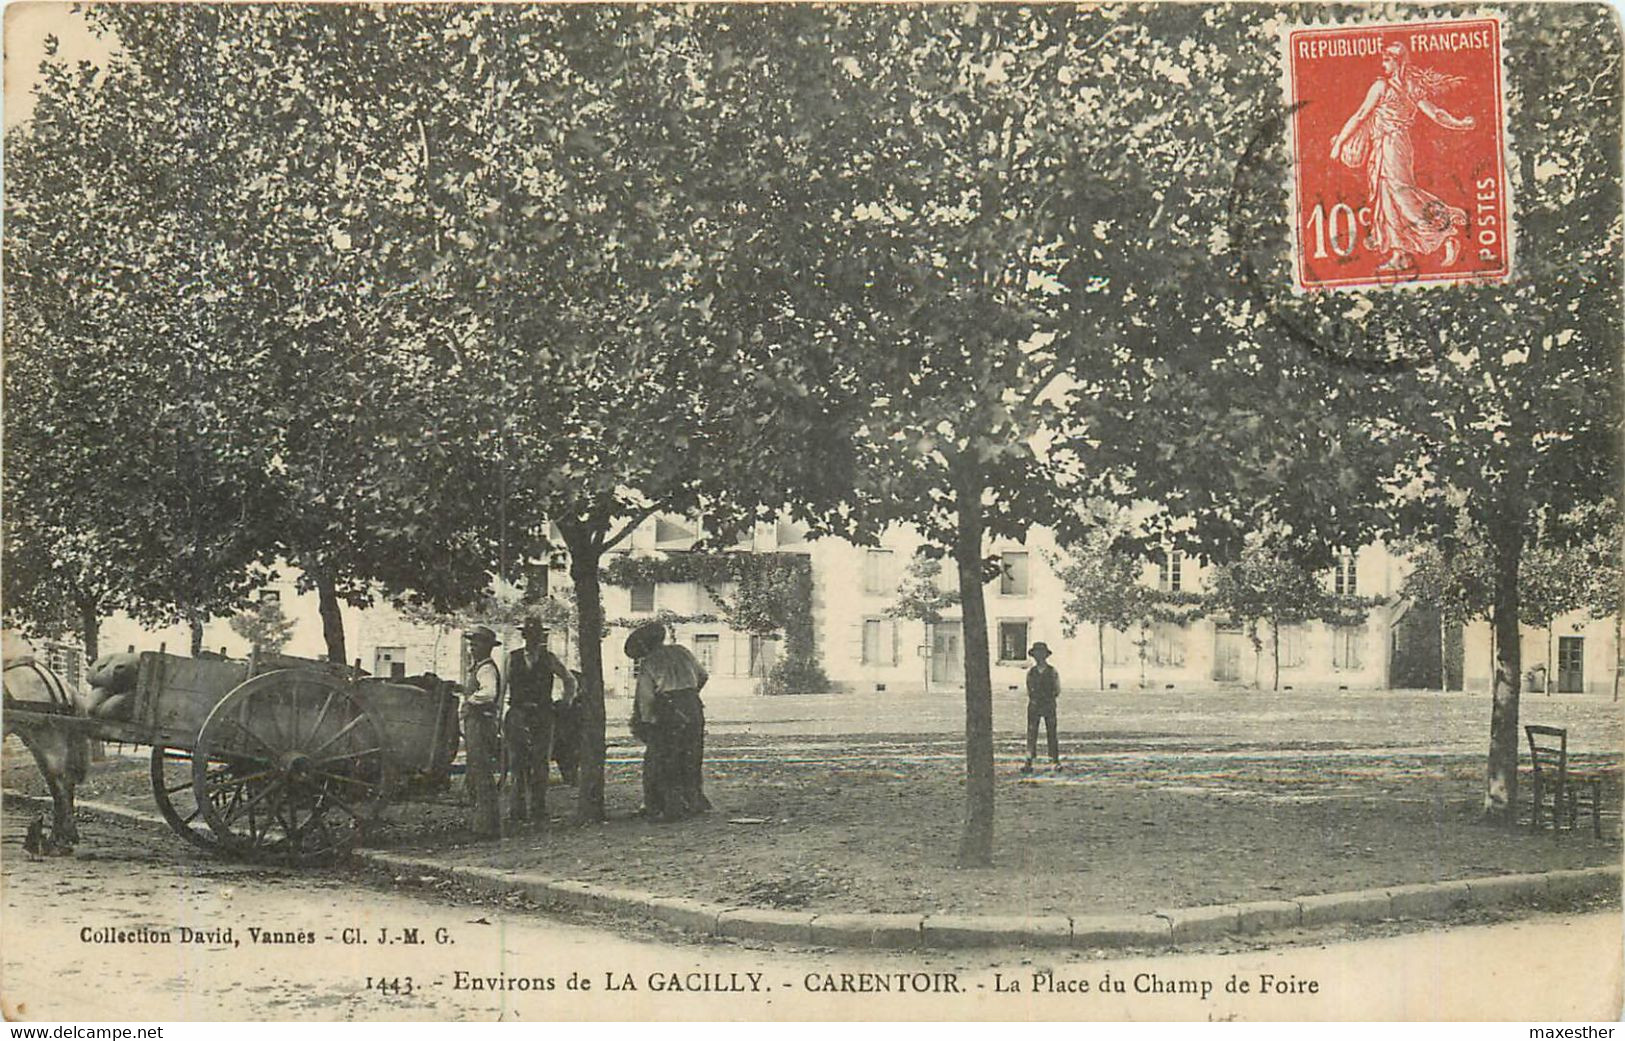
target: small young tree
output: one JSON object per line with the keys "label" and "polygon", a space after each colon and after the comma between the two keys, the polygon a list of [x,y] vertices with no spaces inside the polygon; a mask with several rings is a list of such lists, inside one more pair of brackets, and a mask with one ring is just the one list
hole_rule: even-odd
{"label": "small young tree", "polygon": [[1550,695],[1555,685],[1553,663],[1554,625],[1559,617],[1584,606],[1586,588],[1589,579],[1587,557],[1584,546],[1538,544],[1525,550],[1519,576],[1519,603],[1521,624],[1545,630],[1546,652],[1542,685],[1544,694]]}
{"label": "small young tree", "polygon": [[[899,585],[897,599],[885,613],[891,618],[923,622],[925,628],[927,648],[931,646],[934,626],[942,621],[943,612],[961,603],[958,589],[944,589],[942,583],[942,565],[940,559],[921,552],[910,561],[903,580]],[[922,660],[925,689],[929,694],[932,660],[928,653]]]}
{"label": "small young tree", "polygon": [[572,638],[579,624],[579,614],[573,589],[567,588],[558,593],[551,593],[536,600],[528,605],[529,614],[537,619],[545,626],[562,634],[564,638],[565,658],[569,657]]}
{"label": "small young tree", "polygon": [[1411,557],[1412,569],[1402,583],[1400,594],[1437,611],[1440,639],[1440,690],[1447,690],[1449,681],[1448,633],[1476,618],[1487,618],[1492,600],[1489,582],[1491,573],[1486,547],[1481,537],[1469,527],[1462,526],[1435,542],[1421,547]]}
{"label": "small young tree", "polygon": [[229,625],[234,632],[249,642],[255,653],[280,654],[291,638],[296,623],[284,614],[279,600],[262,600],[257,604],[243,609],[230,620]]}
{"label": "small young tree", "polygon": [[1625,614],[1625,567],[1621,556],[1625,551],[1625,517],[1621,516],[1617,500],[1607,499],[1596,506],[1597,517],[1596,532],[1584,547],[1586,565],[1582,596],[1583,607],[1592,619],[1614,619],[1615,653],[1613,688],[1613,701],[1619,700],[1621,666],[1625,661],[1621,653],[1622,618]]}
{"label": "small young tree", "polygon": [[[1114,548],[1112,532],[1099,528],[1081,544],[1071,548],[1064,557],[1054,558],[1051,563],[1066,592],[1062,616],[1063,633],[1071,638],[1079,624],[1092,623],[1096,627],[1098,678],[1099,689],[1106,689],[1104,632],[1108,627],[1122,631],[1141,625],[1151,612],[1157,593],[1139,582],[1143,560]],[[1142,660],[1145,642],[1142,635],[1140,642]]]}
{"label": "small young tree", "polygon": [[1256,687],[1263,644],[1257,630],[1261,623],[1269,624],[1274,665],[1271,689],[1280,690],[1280,633],[1282,625],[1294,625],[1325,616],[1337,605],[1325,589],[1319,575],[1299,562],[1285,545],[1267,538],[1254,536],[1234,563],[1216,568],[1208,595],[1208,609],[1246,626],[1255,650],[1255,683]]}

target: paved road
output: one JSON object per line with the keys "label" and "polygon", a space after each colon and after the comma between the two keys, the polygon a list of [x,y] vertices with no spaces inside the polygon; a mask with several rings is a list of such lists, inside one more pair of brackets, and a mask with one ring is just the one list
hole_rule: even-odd
{"label": "paved road", "polygon": [[[954,952],[921,954],[800,951],[690,939],[601,921],[559,919],[507,907],[453,902],[428,892],[368,887],[344,876],[246,868],[192,854],[164,834],[107,823],[96,828],[75,860],[34,861],[15,855],[19,821],[8,819],[4,831],[4,951],[0,958],[0,990],[8,1015],[34,1019],[127,1020],[264,1019],[847,1019],[1127,1019],[1604,1019],[1620,1013],[1620,933],[1618,912],[1540,917],[1521,922],[1351,940],[1334,936],[1292,947],[1097,959],[1070,952]],[[1267,977],[1287,992],[1257,993]],[[1226,993],[1232,976],[1252,993]],[[889,982],[893,994],[871,992]]]}

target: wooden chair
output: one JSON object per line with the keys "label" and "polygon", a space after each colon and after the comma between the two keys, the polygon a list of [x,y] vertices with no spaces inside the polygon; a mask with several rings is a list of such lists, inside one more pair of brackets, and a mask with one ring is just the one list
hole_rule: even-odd
{"label": "wooden chair", "polygon": [[1532,828],[1539,830],[1542,826],[1542,816],[1547,792],[1551,794],[1553,833],[1562,827],[1564,816],[1571,831],[1576,826],[1578,814],[1578,788],[1589,789],[1593,836],[1601,838],[1600,812],[1602,776],[1596,773],[1576,773],[1569,769],[1566,729],[1539,725],[1526,725],[1525,729],[1530,749],[1532,772]]}

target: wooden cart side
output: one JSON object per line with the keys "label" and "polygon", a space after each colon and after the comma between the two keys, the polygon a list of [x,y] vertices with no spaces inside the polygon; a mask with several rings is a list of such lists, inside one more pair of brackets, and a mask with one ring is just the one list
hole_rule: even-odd
{"label": "wooden cart side", "polygon": [[416,686],[369,677],[356,683],[357,693],[369,711],[377,717],[385,729],[391,761],[400,772],[431,773],[439,764],[440,750],[446,739],[446,703],[453,698],[443,688],[432,692]]}
{"label": "wooden cart side", "polygon": [[249,677],[249,663],[225,659],[179,657],[161,652],[143,652],[140,656],[137,678],[136,703],[132,716],[148,733],[145,743],[191,749],[209,714],[218,703]]}

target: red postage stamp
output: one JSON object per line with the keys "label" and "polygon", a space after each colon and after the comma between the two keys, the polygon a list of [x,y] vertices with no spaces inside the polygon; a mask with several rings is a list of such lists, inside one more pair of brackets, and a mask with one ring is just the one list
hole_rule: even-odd
{"label": "red postage stamp", "polygon": [[1512,226],[1507,172],[1500,20],[1494,17],[1287,29],[1285,75],[1293,167],[1291,197],[1295,290],[1365,288],[1505,280],[1512,270]]}

